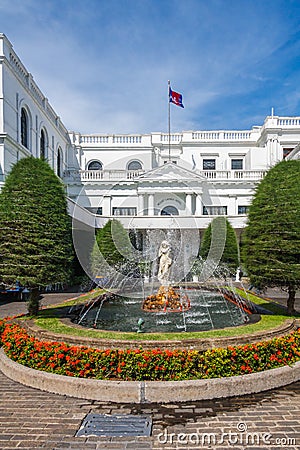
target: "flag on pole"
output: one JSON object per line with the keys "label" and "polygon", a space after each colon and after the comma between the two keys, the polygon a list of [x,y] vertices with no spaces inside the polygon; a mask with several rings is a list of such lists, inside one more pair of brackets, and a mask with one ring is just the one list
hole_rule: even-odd
{"label": "flag on pole", "polygon": [[171,89],[171,87],[169,87],[169,102],[181,107],[184,108],[184,106],[182,100],[182,94],[176,92]]}

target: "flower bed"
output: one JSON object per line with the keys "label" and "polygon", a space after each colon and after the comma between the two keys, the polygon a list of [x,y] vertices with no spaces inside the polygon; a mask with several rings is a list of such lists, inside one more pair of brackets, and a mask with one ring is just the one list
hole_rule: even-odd
{"label": "flower bed", "polygon": [[56,342],[44,342],[30,336],[21,326],[4,321],[0,321],[1,341],[6,354],[13,360],[28,367],[35,369],[69,376],[113,380],[175,380],[202,379],[240,375],[263,371],[269,369],[292,364],[300,359],[300,329],[286,336],[259,343],[214,349],[203,352],[194,350],[145,350],[141,349],[129,350],[99,350],[87,347],[73,346]]}

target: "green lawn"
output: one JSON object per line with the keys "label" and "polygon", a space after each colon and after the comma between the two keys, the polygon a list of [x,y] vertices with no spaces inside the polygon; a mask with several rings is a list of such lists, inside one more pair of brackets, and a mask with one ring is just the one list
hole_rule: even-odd
{"label": "green lawn", "polygon": [[270,311],[270,315],[266,314],[261,316],[261,320],[259,322],[236,327],[199,332],[173,333],[142,333],[105,331],[83,328],[72,327],[63,323],[60,318],[64,315],[65,308],[70,306],[87,302],[92,300],[103,291],[98,290],[81,296],[75,299],[64,302],[62,304],[49,307],[42,310],[39,317],[35,321],[38,326],[42,328],[55,333],[94,338],[99,338],[123,340],[134,340],[138,341],[145,340],[172,340],[195,339],[237,336],[269,330],[283,324],[286,319],[294,317],[284,315],[284,311],[281,307],[267,300],[245,292],[237,288],[238,294],[246,298]]}

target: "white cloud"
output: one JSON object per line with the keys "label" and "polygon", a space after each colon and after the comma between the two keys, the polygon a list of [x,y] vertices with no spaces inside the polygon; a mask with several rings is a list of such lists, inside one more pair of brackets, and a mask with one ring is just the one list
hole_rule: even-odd
{"label": "white cloud", "polygon": [[[239,127],[239,120],[243,123],[249,122],[258,115],[255,108],[268,109],[273,96],[279,96],[282,86],[280,71],[285,69],[286,52],[283,45],[283,35],[289,40],[289,29],[295,31],[298,7],[290,1],[239,2],[241,0],[200,2],[196,0],[175,0],[171,2],[164,0],[126,0],[87,0],[83,2],[76,0],[45,0],[41,3],[37,0],[2,0],[0,4],[0,30],[8,36],[27,69],[33,73],[34,79],[68,128],[84,132],[107,132],[114,133],[164,131],[167,127],[167,79],[171,80],[173,89],[183,93],[185,109],[172,108],[172,129],[202,128],[202,119],[206,116],[205,123],[218,124],[223,120],[223,127]],[[284,98],[288,98],[293,89],[286,78]],[[287,8],[281,7],[288,4],[296,9],[294,16]],[[294,110],[297,104],[295,100],[288,102]],[[235,109],[229,112],[229,97]],[[257,96],[257,102],[250,101],[250,95]],[[270,95],[268,87],[271,83],[273,91]],[[273,74],[276,65],[276,80]],[[245,108],[245,100],[250,105]]]}

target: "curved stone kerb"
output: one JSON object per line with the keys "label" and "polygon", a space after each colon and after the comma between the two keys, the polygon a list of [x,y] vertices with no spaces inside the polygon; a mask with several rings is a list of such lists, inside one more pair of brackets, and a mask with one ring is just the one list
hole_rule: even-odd
{"label": "curved stone kerb", "polygon": [[[82,345],[100,349],[114,348],[121,349],[136,348],[141,347],[144,349],[152,349],[156,348],[165,349],[179,349],[191,350],[189,349],[204,351],[213,348],[227,347],[231,345],[240,345],[267,340],[276,337],[283,336],[300,327],[300,323],[299,319],[288,319],[278,327],[249,334],[214,338],[203,338],[189,339],[183,338],[179,340],[120,340],[108,338],[94,338],[72,335],[56,333],[47,330],[40,327],[32,320],[23,320],[22,325],[30,335],[44,341],[47,340],[62,342],[78,346]],[[84,327],[72,324],[70,319],[62,319],[63,323],[71,325],[75,328],[84,328]],[[15,323],[19,323],[17,319]]]}
{"label": "curved stone kerb", "polygon": [[186,402],[236,396],[261,392],[287,385],[300,380],[300,361],[293,365],[269,370],[262,372],[225,378],[203,379],[197,380],[175,381],[113,381],[89,379],[70,377],[31,369],[13,361],[6,356],[3,349],[0,349],[0,369],[8,378],[25,385],[45,391],[62,395],[92,400],[107,401],[122,403],[155,403]]}

